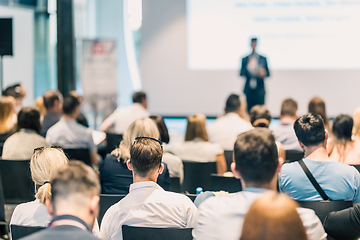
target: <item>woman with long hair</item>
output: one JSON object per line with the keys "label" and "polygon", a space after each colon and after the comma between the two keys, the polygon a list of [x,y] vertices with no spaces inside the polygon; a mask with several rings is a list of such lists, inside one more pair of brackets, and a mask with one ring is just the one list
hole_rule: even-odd
{"label": "woman with long hair", "polygon": [[315,97],[311,99],[308,106],[308,112],[311,113],[320,115],[323,118],[325,126],[325,129],[329,131],[330,132],[331,130],[330,123],[326,113],[326,108],[325,103],[323,99],[319,97]]}
{"label": "woman with long hair", "polygon": [[13,97],[9,96],[10,97],[1,97],[0,100],[0,145],[2,145],[8,137],[12,135],[15,131],[15,123],[14,119],[15,109],[15,100]]}

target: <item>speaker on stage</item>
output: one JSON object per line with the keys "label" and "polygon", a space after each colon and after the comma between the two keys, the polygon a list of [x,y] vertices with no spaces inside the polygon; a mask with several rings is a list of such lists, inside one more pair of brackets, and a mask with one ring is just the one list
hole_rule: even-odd
{"label": "speaker on stage", "polygon": [[12,18],[0,18],[0,56],[8,55],[12,56],[13,54],[13,35],[12,22]]}

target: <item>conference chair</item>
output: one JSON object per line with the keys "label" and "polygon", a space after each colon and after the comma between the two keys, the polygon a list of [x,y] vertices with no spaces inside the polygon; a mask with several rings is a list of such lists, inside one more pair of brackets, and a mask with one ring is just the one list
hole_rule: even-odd
{"label": "conference chair", "polygon": [[63,150],[66,155],[69,159],[70,160],[77,160],[81,161],[90,166],[92,166],[91,156],[90,154],[90,150],[86,148],[76,148],[72,149],[68,148],[64,148]]}
{"label": "conference chair", "polygon": [[11,236],[12,240],[16,240],[22,238],[39,231],[45,229],[45,227],[35,227],[31,226],[13,225],[14,224],[10,225],[11,232]]}
{"label": "conference chair", "polygon": [[234,193],[242,190],[242,186],[240,180],[235,178],[235,177],[224,176],[216,174],[211,174],[211,190],[214,191],[226,191],[230,193]]}
{"label": "conference chair", "polygon": [[351,201],[337,200],[330,201],[326,200],[321,200],[323,201],[297,201],[297,202],[300,206],[304,208],[308,208],[314,210],[316,215],[317,215],[322,223],[327,215],[329,215],[330,212],[335,211],[339,211],[353,206],[353,202]]}
{"label": "conference chair", "polygon": [[0,158],[2,156],[3,148],[3,143],[0,143]]}
{"label": "conference chair", "polygon": [[178,193],[181,193],[181,189],[180,178],[178,177],[171,177],[170,180],[171,181],[170,186],[170,191]]}
{"label": "conference chair", "polygon": [[198,162],[183,160],[184,174],[183,187],[183,191],[186,192],[193,194],[196,193],[196,188],[198,187],[202,187],[204,191],[211,190],[211,177],[210,175],[217,172],[216,163],[217,162]]}
{"label": "conference chair", "polygon": [[304,156],[304,152],[296,150],[285,150],[285,163],[290,163],[292,162],[301,160]]}
{"label": "conference chair", "polygon": [[354,167],[360,172],[360,165],[350,165]]}
{"label": "conference chair", "polygon": [[116,195],[104,194],[100,194],[100,201],[99,206],[100,204],[98,220],[99,226],[100,226],[105,213],[111,206],[118,202],[126,196],[125,194],[123,195]]}
{"label": "conference chair", "polygon": [[0,157],[0,172],[1,178],[3,185],[5,204],[18,204],[31,201],[35,199],[34,195],[35,191],[35,187],[33,182],[31,178],[30,167],[30,160],[5,160]]}
{"label": "conference chair", "polygon": [[4,200],[3,189],[1,179],[1,175],[0,177],[0,237],[6,234],[7,233],[6,228],[7,224],[5,216],[5,210],[4,206],[5,204]]}
{"label": "conference chair", "polygon": [[192,234],[191,236],[192,229],[190,228],[181,228],[183,229],[175,228],[160,228],[140,227],[136,227],[124,225],[122,227],[123,240],[169,240],[167,239],[176,240],[192,240]]}
{"label": "conference chair", "polygon": [[233,152],[232,150],[228,151],[230,150],[225,150],[224,153],[225,158],[227,166],[227,171],[231,171],[231,164],[233,161]]}
{"label": "conference chair", "polygon": [[122,134],[110,133],[106,133],[106,139],[107,143],[106,152],[109,153],[116,148],[118,148],[120,143],[123,139],[123,135]]}

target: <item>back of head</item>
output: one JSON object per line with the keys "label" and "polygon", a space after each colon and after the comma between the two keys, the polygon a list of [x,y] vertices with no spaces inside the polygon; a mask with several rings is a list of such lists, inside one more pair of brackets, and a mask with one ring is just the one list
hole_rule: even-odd
{"label": "back of head", "polygon": [[355,109],[353,116],[354,125],[353,132],[354,135],[359,138],[360,136],[360,107],[359,107]]}
{"label": "back of head", "polygon": [[278,152],[274,136],[270,130],[263,128],[256,128],[240,134],[237,139],[234,146],[234,158],[236,165],[236,169],[240,174],[245,183],[252,184],[261,187],[262,185],[270,183],[274,177],[279,163],[278,160]]}
{"label": "back of head", "polygon": [[67,206],[75,206],[80,209],[86,206],[87,202],[91,197],[96,196],[100,193],[100,186],[97,175],[93,169],[85,164],[79,161],[70,161],[67,165],[62,167],[53,175],[51,179],[52,193],[52,202],[54,211],[56,216],[56,212],[60,206],[66,207]]}
{"label": "back of head", "polygon": [[169,140],[169,135],[168,130],[165,123],[163,118],[160,116],[150,116],[150,119],[154,120],[158,128],[160,135],[160,140],[164,143],[168,144],[170,139]]}
{"label": "back of head", "polygon": [[256,105],[252,107],[250,111],[250,120],[251,124],[255,127],[261,127],[268,128],[270,124],[271,120],[271,118],[270,111],[264,106],[266,105]]}
{"label": "back of head", "polygon": [[23,128],[24,129],[31,129],[35,131],[36,131],[39,135],[41,130],[40,115],[39,111],[34,108],[30,107],[26,107],[21,109],[18,115],[17,126],[18,130]]}
{"label": "back of head", "polygon": [[14,109],[15,104],[15,100],[13,97],[9,96],[7,97],[1,97],[0,100],[0,133],[4,133],[12,129],[14,126],[13,116],[15,112],[15,107]]}
{"label": "back of head", "polygon": [[45,204],[46,200],[51,200],[51,189],[50,180],[53,175],[57,172],[60,167],[67,164],[68,160],[61,148],[40,148],[34,150],[34,153],[31,159],[30,163],[31,175],[34,182],[37,188],[37,191],[35,197],[40,200],[41,204]]}
{"label": "back of head", "polygon": [[44,116],[46,113],[46,109],[44,104],[44,100],[43,97],[38,97],[35,102],[34,107],[39,111],[41,116]]}
{"label": "back of head", "polygon": [[346,115],[340,114],[342,115],[338,115],[333,121],[333,127],[332,131],[336,139],[342,141],[351,141],[352,134],[353,124],[354,123],[352,117],[348,115]]}
{"label": "back of head", "polygon": [[132,146],[131,145],[130,152],[131,157],[130,160],[133,168],[134,174],[144,177],[159,169],[160,167],[163,154],[163,148],[160,142],[154,139],[144,137],[146,138],[137,138]]}
{"label": "back of head", "polygon": [[202,114],[196,114],[198,115],[189,116],[187,119],[187,126],[185,136],[185,141],[191,141],[195,139],[201,139],[205,141],[208,141],[209,139],[206,129],[206,123],[205,125],[206,120],[206,116]]}
{"label": "back of head", "polygon": [[62,100],[62,94],[58,91],[48,91],[44,94],[43,99],[44,105],[47,110],[52,109],[54,106],[56,100],[61,102]]}
{"label": "back of head", "polygon": [[140,91],[141,92],[136,92],[132,95],[132,99],[134,103],[142,103],[143,99],[147,100],[146,99],[146,95],[145,93]]}
{"label": "back of head", "polygon": [[296,209],[298,206],[296,202],[284,194],[280,194],[273,192],[264,195],[253,203],[245,217],[242,230],[242,234],[240,240],[307,240],[306,232],[301,219]]}
{"label": "back of head", "polygon": [[297,102],[290,98],[287,98],[289,99],[285,99],[282,103],[281,110],[281,116],[286,116],[295,117],[296,115],[297,110],[298,106],[297,107]]}
{"label": "back of head", "polygon": [[79,104],[78,98],[72,95],[69,95],[64,98],[63,107],[63,113],[67,115],[72,115],[75,111],[78,106],[79,108],[80,102]]}
{"label": "back of head", "polygon": [[231,94],[228,98],[226,102],[225,111],[226,113],[233,112],[239,112],[239,111],[241,104],[239,95],[233,94]]}
{"label": "back of head", "polygon": [[3,96],[11,96],[15,98],[16,99],[23,98],[25,97],[25,93],[23,89],[23,87],[20,83],[16,83],[18,84],[15,84],[6,88],[3,92]]}
{"label": "back of head", "polygon": [[295,133],[299,141],[303,143],[307,147],[311,146],[315,146],[325,142],[325,129],[324,122],[321,116],[316,114],[308,113],[298,118],[294,123],[294,127]]}
{"label": "back of head", "polygon": [[315,97],[309,102],[308,111],[310,113],[317,114],[321,116],[323,119],[325,125],[329,124],[328,123],[328,119],[326,113],[325,102],[319,97]]}

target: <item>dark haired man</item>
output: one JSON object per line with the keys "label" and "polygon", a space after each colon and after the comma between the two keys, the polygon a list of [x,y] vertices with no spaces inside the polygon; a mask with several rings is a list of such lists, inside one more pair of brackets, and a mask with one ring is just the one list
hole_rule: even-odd
{"label": "dark haired man", "polygon": [[15,98],[15,111],[17,114],[20,110],[22,106],[22,102],[26,95],[26,91],[23,84],[19,83],[17,83],[15,84],[10,86],[5,89],[2,94],[4,96],[11,96]]}
{"label": "dark haired man", "polygon": [[46,205],[49,213],[53,218],[47,229],[37,232],[22,239],[29,240],[45,240],[49,239],[56,240],[65,239],[69,240],[82,239],[94,240],[99,239],[92,235],[91,230],[93,227],[98,213],[100,186],[97,176],[93,169],[78,161],[72,161],[60,169],[50,180],[52,196],[51,201],[47,200]]}
{"label": "dark haired man", "polygon": [[224,150],[233,150],[233,148],[236,138],[240,133],[244,132],[253,128],[251,124],[245,120],[241,118],[241,115],[244,110],[241,106],[241,102],[239,96],[235,94],[231,94],[228,98],[226,102],[225,111],[225,115],[218,118],[207,127],[208,134],[210,142],[216,143],[220,145]]}
{"label": "dark haired man", "polygon": [[161,161],[163,153],[162,143],[156,139],[145,137],[140,137],[135,139],[134,143],[130,149],[130,159],[127,163],[128,168],[133,172],[133,184],[130,185],[130,190],[128,195],[120,201],[108,209],[103,218],[100,231],[101,239],[122,239],[122,225],[148,227],[191,228],[194,226],[196,207],[187,196],[171,192],[164,191],[156,182],[158,175],[162,172],[164,167]]}
{"label": "dark haired man", "polygon": [[[262,128],[257,128],[240,134],[235,143],[234,150],[234,156],[235,162],[232,163],[231,168],[236,178],[240,179],[244,190],[231,196],[211,197],[200,204],[195,226],[193,232],[194,239],[217,239],[238,240],[241,234],[244,217],[253,202],[264,194],[269,191],[276,191],[277,183],[277,176],[283,162],[278,156],[277,147],[273,136],[270,130]],[[306,229],[309,240],[313,240],[326,239],[326,235],[320,221],[313,211],[308,209],[299,208],[298,212]]]}
{"label": "dark haired man", "polygon": [[62,94],[58,91],[48,91],[43,95],[43,99],[44,105],[46,109],[46,113],[43,120],[42,124],[41,135],[44,137],[46,137],[47,132],[50,127],[51,127],[60,120],[61,116],[63,100]]}
{"label": "dark haired man", "polygon": [[278,125],[272,129],[276,140],[282,144],[284,148],[284,150],[294,150],[303,151],[299,144],[293,128],[293,124],[298,117],[297,116],[297,102],[290,98],[283,100],[281,107],[280,120],[280,121],[279,125]]}
{"label": "dark haired man", "polygon": [[[319,115],[309,113],[297,119],[294,124],[294,129],[300,145],[305,153],[304,163],[327,196],[332,200],[351,200],[356,204],[360,204],[360,177],[359,173],[354,167],[331,160],[328,156],[326,147],[328,136],[322,117]],[[285,193],[295,200],[308,201],[312,201],[323,200],[323,198],[310,181],[298,162],[294,162],[283,166],[279,175],[279,183],[280,191]]]}
{"label": "dark haired man", "polygon": [[132,97],[133,103],[131,106],[123,108],[117,109],[107,118],[104,121],[101,126],[101,130],[105,132],[109,131],[113,126],[114,132],[118,134],[123,134],[127,129],[131,123],[138,119],[150,117],[148,111],[146,110],[147,106],[147,100],[145,92],[135,92]]}
{"label": "dark haired man", "polygon": [[53,145],[60,146],[64,148],[86,148],[90,150],[91,157],[93,166],[98,166],[97,152],[97,148],[93,140],[92,134],[92,130],[76,122],[76,119],[80,111],[79,103],[78,98],[72,95],[69,95],[64,98],[63,109],[63,115],[59,122],[57,123],[49,129],[46,136],[46,140]]}

